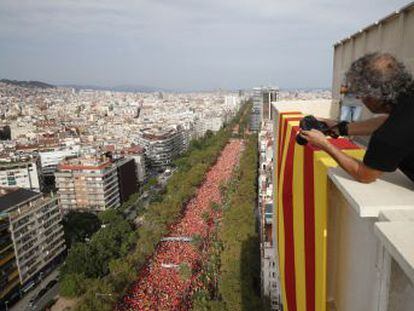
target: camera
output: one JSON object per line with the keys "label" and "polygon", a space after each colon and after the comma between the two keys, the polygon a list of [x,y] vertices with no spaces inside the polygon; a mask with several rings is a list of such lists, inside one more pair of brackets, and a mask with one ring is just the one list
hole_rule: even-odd
{"label": "camera", "polygon": [[[314,116],[310,115],[308,115],[301,119],[300,122],[299,127],[300,125],[301,130],[305,130],[308,131],[314,129],[321,131],[323,134],[328,135],[334,138],[338,138],[338,135],[334,132],[332,130],[325,122],[317,120]],[[298,134],[296,137],[296,142],[300,145],[305,145],[307,144],[307,140]]]}

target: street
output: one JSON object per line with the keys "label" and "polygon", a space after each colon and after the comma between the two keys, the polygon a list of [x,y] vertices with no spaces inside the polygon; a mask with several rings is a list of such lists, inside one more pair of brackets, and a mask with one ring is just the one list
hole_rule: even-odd
{"label": "street", "polygon": [[145,209],[147,208],[153,196],[154,196],[166,187],[169,178],[173,175],[177,168],[173,168],[168,174],[164,172],[160,174],[156,177],[157,179],[157,185],[152,187],[148,190],[144,191],[136,201],[134,205],[131,208],[124,210],[124,215],[125,213],[127,219],[132,220],[136,220],[138,212],[138,207]]}
{"label": "street", "polygon": [[8,310],[15,311],[30,311],[32,310],[37,311],[42,310],[46,304],[58,294],[59,290],[59,284],[55,284],[47,293],[34,304],[34,308],[30,308],[28,305],[31,298],[37,295],[41,289],[45,287],[49,282],[58,277],[59,273],[58,269],[56,269],[51,273],[40,283],[31,291],[26,294],[22,299]]}

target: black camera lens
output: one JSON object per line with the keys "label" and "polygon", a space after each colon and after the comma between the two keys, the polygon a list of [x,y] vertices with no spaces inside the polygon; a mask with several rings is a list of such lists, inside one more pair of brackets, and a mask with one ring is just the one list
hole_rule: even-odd
{"label": "black camera lens", "polygon": [[306,139],[304,138],[299,134],[297,134],[296,137],[296,141],[298,144],[303,146],[307,144],[308,143]]}
{"label": "black camera lens", "polygon": [[[320,131],[326,135],[329,129],[326,123],[318,120],[313,116],[311,115],[307,115],[309,116],[305,116],[300,122],[299,127],[303,130],[309,131],[313,129],[319,130]],[[300,145],[305,145],[307,144],[307,140],[298,134],[296,137],[296,142]]]}

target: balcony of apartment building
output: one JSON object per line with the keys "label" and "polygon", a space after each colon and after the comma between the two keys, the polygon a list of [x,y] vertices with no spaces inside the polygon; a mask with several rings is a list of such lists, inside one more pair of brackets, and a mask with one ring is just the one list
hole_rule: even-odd
{"label": "balcony of apartment building", "polygon": [[14,260],[9,262],[7,267],[2,267],[2,269],[0,279],[0,299],[4,298],[5,294],[6,295],[14,288],[19,284],[19,273],[16,265]]}
{"label": "balcony of apartment building", "polygon": [[8,261],[14,257],[14,250],[12,249],[10,249],[1,253],[0,254],[0,266],[2,266],[8,262]]}
{"label": "balcony of apartment building", "polygon": [[10,249],[13,247],[13,242],[12,242],[10,234],[6,233],[0,233],[5,235],[0,235],[0,253],[1,253]]}
{"label": "balcony of apartment building", "polygon": [[[298,131],[299,119],[308,114],[324,117],[335,118],[339,109],[329,101],[320,102],[290,101],[273,103],[274,129],[275,144],[274,197],[275,208],[274,225],[274,238],[276,242],[282,292],[281,296],[285,310],[311,310],[364,311],[377,310],[403,311],[414,310],[414,184],[399,171],[385,174],[378,180],[370,184],[363,184],[355,181],[343,171],[329,155],[309,145],[301,146],[294,141]],[[345,138],[340,138],[331,142],[353,157],[362,159],[365,148]]]}
{"label": "balcony of apartment building", "polygon": [[273,202],[269,202],[265,204],[265,224],[268,225],[272,225],[273,221]]}
{"label": "balcony of apartment building", "polygon": [[45,249],[43,253],[42,252],[44,264],[48,262],[63,252],[66,248],[65,243],[63,239],[60,239],[55,242],[57,243],[52,244],[52,246],[47,249]]}

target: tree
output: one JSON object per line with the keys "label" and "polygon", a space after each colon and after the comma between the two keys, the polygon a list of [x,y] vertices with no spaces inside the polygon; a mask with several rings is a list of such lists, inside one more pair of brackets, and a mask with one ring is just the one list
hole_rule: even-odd
{"label": "tree", "polygon": [[87,282],[83,274],[79,274],[74,273],[70,274],[66,274],[62,276],[59,282],[59,287],[60,295],[67,297],[73,298],[78,296],[80,295],[85,291]]}
{"label": "tree", "polygon": [[66,243],[69,249],[72,244],[79,242],[84,242],[86,239],[91,237],[100,227],[100,223],[99,219],[96,215],[92,213],[82,212],[69,212],[63,219],[63,225]]}

